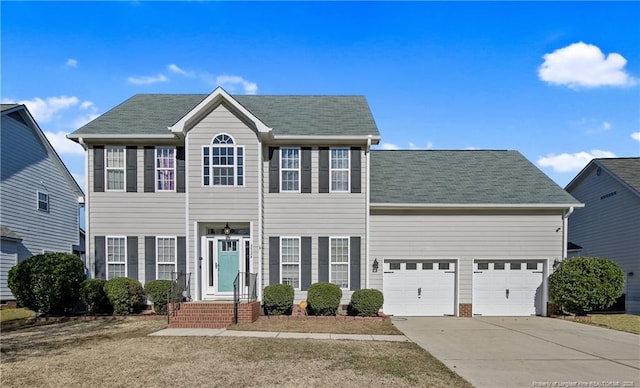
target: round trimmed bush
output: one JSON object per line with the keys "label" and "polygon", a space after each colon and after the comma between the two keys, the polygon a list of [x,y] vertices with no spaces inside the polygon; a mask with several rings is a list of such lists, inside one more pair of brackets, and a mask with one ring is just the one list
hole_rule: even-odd
{"label": "round trimmed bush", "polygon": [[104,290],[104,286],[107,280],[101,279],[89,279],[81,283],[80,290],[80,296],[87,308],[90,314],[113,313],[113,308]]}
{"label": "round trimmed bush", "polygon": [[549,279],[549,297],[557,305],[561,306],[563,310],[579,315],[583,315],[595,309],[604,309],[611,306],[622,294],[624,281],[624,273],[616,263],[607,258],[595,257],[578,257],[568,259],[562,262]]}
{"label": "round trimmed bush", "polygon": [[290,315],[292,310],[294,297],[294,287],[288,284],[273,284],[264,288],[263,299],[264,297],[264,307],[268,315]]}
{"label": "round trimmed bush", "polygon": [[139,311],[140,305],[143,301],[145,295],[141,283],[134,279],[123,277],[118,277],[107,281],[104,286],[104,290],[108,298],[114,309],[114,314],[128,314]]}
{"label": "round trimmed bush", "polygon": [[332,283],[321,282],[310,285],[307,295],[307,300],[311,314],[319,316],[325,316],[336,315],[342,296],[342,290],[336,285]]}
{"label": "round trimmed bush", "polygon": [[8,272],[8,284],[19,305],[47,315],[62,315],[70,313],[79,299],[80,285],[85,279],[85,272],[84,265],[81,259],[74,255],[65,253],[48,253],[37,255],[19,263]]}
{"label": "round trimmed bush", "polygon": [[145,283],[144,290],[148,299],[153,303],[154,311],[159,314],[167,314],[167,305],[169,297],[171,302],[178,302],[182,300],[184,288],[179,284],[170,280],[153,280]]}
{"label": "round trimmed bush", "polygon": [[352,295],[349,307],[349,311],[351,315],[370,317],[377,316],[380,309],[383,305],[384,301],[383,294],[379,290],[373,289],[360,289],[355,291]]}

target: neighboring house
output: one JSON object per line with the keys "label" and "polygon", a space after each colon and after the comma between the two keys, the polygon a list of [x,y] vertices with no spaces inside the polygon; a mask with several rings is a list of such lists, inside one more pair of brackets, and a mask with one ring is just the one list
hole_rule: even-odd
{"label": "neighboring house", "polygon": [[580,247],[580,256],[597,256],[609,258],[619,264],[625,275],[626,312],[640,315],[640,158],[612,158],[594,159],[567,185],[566,190],[573,196],[585,204],[584,209],[580,209],[571,218],[570,225],[569,240]]}
{"label": "neighboring house", "polygon": [[14,300],[7,285],[7,271],[16,263],[35,255],[47,252],[73,252],[73,246],[79,244],[79,203],[84,202],[84,194],[61,160],[26,107],[18,104],[1,104],[1,145],[0,224],[2,228],[2,249],[0,279],[0,300]]}
{"label": "neighboring house", "polygon": [[266,284],[292,283],[296,300],[306,299],[306,289],[317,281],[333,282],[343,289],[342,303],[347,305],[354,290],[373,287],[385,291],[385,313],[412,315],[525,315],[546,313],[546,280],[554,261],[566,257],[566,214],[580,204],[515,151],[372,151],[370,147],[381,140],[364,96],[231,96],[219,87],[211,95],[136,95],[68,136],[87,149],[88,192],[87,197],[87,261],[94,277],[128,276],[144,281],[170,278],[173,272],[191,272],[191,294],[195,300],[227,300],[232,297],[234,279],[239,272],[257,273],[259,299]]}

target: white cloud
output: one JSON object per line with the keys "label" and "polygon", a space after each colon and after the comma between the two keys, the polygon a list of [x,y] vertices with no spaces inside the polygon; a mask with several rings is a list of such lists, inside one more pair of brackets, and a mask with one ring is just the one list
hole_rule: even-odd
{"label": "white cloud", "polygon": [[433,142],[429,141],[428,141],[423,149],[423,147],[420,147],[416,145],[416,144],[412,142],[408,142],[408,145],[410,150],[429,149],[433,149]]}
{"label": "white cloud", "polygon": [[133,84],[138,85],[147,85],[162,82],[167,82],[168,78],[163,74],[160,73],[155,76],[134,76],[128,77],[128,81]]}
{"label": "white cloud", "polygon": [[605,121],[602,124],[601,129],[604,130],[608,130],[612,128],[611,124],[609,122]]}
{"label": "white cloud", "polygon": [[175,73],[188,77],[193,77],[194,75],[194,73],[192,72],[188,72],[181,68],[175,64],[169,64],[167,67],[168,70]]}
{"label": "white cloud", "polygon": [[564,85],[572,88],[585,87],[612,86],[629,86],[634,85],[638,82],[624,70],[627,60],[621,55],[617,53],[611,53],[605,56],[598,46],[579,42],[543,55],[544,61],[537,71],[540,79],[549,83],[559,85]]}
{"label": "white cloud", "polygon": [[479,148],[474,146],[468,146],[463,149],[465,150],[479,150]]}
{"label": "white cloud", "polygon": [[391,143],[382,142],[381,144],[380,142],[379,148],[383,150],[398,150],[401,148],[395,144]]}
{"label": "white cloud", "polygon": [[596,150],[592,150],[589,152],[584,151],[571,154],[570,153],[554,154],[552,153],[538,159],[537,164],[542,167],[550,167],[557,173],[579,172],[585,166],[594,158],[611,158],[617,156],[613,153],[608,151]]}
{"label": "white cloud", "polygon": [[31,114],[32,114],[38,123],[46,123],[53,120],[57,113],[68,109],[78,104],[80,100],[74,96],[69,97],[65,96],[60,96],[58,97],[48,97],[44,99],[36,97],[31,100],[21,100],[16,102],[9,99],[2,99],[2,103],[14,103],[26,105]]}
{"label": "white cloud", "polygon": [[72,58],[69,58],[66,60],[65,67],[70,68],[77,68],[78,64],[78,62],[76,59]]}
{"label": "white cloud", "polygon": [[635,132],[631,133],[631,138],[639,142],[640,142],[640,130],[639,132]]}
{"label": "white cloud", "polygon": [[234,92],[237,86],[241,86],[245,94],[257,94],[258,87],[256,83],[245,80],[243,77],[231,75],[220,75],[216,77],[216,84],[226,89],[230,92]]}
{"label": "white cloud", "polygon": [[71,154],[84,155],[84,151],[82,147],[78,144],[66,138],[67,133],[63,131],[51,132],[45,131],[44,133],[47,138],[56,151],[61,154]]}

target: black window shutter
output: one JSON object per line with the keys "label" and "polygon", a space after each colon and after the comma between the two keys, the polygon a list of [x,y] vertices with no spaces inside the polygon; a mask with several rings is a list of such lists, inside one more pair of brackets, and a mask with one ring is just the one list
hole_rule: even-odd
{"label": "black window shutter", "polygon": [[329,148],[325,147],[321,147],[319,150],[319,193],[329,193],[329,186],[330,182],[329,171]]}
{"label": "black window shutter", "polygon": [[301,290],[306,291],[311,284],[312,250],[312,237],[301,237],[301,279],[300,284]]}
{"label": "black window shutter", "polygon": [[350,290],[356,290],[360,289],[361,271],[361,237],[351,237],[350,240]]}
{"label": "black window shutter", "polygon": [[303,147],[301,150],[302,155],[301,156],[301,171],[302,175],[301,184],[301,193],[311,193],[311,188],[312,184],[311,179],[311,147]]}
{"label": "black window shutter", "polygon": [[155,236],[145,236],[145,281],[150,281],[156,279],[156,241]]}
{"label": "black window shutter", "polygon": [[105,192],[105,184],[104,180],[105,178],[104,151],[104,146],[94,146],[93,149],[94,175],[93,173],[94,185],[94,192]]}
{"label": "black window shutter", "polygon": [[318,237],[318,282],[329,282],[329,237]]}
{"label": "black window shutter", "polygon": [[352,147],[351,150],[350,160],[351,166],[351,193],[361,193],[361,147]]}
{"label": "black window shutter", "polygon": [[137,146],[126,146],[126,192],[137,192]]}
{"label": "black window shutter", "polygon": [[144,146],[144,192],[155,192],[155,148],[152,146]]}
{"label": "black window shutter", "polygon": [[180,146],[176,148],[176,191],[180,193],[185,193],[185,147]]}
{"label": "black window shutter", "polygon": [[105,236],[95,236],[95,277],[98,278],[106,279],[106,253]]}
{"label": "black window shutter", "polygon": [[269,147],[268,153],[269,159],[269,193],[278,193],[280,184],[279,171],[279,147]]}
{"label": "black window shutter", "polygon": [[280,241],[279,237],[269,237],[269,284],[279,284],[280,282],[280,245]]}
{"label": "black window shutter", "polygon": [[177,237],[177,272],[183,273],[187,273],[186,262],[186,237]]}
{"label": "black window shutter", "polygon": [[138,240],[137,236],[127,236],[127,277],[132,278],[138,280]]}

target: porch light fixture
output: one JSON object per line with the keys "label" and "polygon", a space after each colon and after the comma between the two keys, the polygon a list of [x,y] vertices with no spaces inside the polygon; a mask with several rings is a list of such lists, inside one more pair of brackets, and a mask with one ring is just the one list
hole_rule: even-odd
{"label": "porch light fixture", "polygon": [[233,231],[230,227],[228,223],[227,223],[223,229],[223,233],[226,237],[226,239],[230,239],[230,235]]}
{"label": "porch light fixture", "polygon": [[377,259],[378,258],[374,259],[372,266],[374,268],[372,268],[374,273],[378,271],[379,264],[377,260]]}

